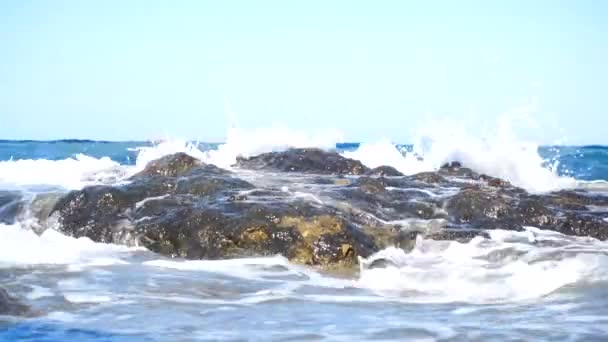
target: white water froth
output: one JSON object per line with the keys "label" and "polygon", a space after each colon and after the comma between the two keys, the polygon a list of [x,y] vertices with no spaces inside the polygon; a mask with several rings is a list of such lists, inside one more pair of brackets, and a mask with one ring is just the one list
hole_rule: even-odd
{"label": "white water froth", "polygon": [[582,282],[606,281],[608,277],[608,257],[602,252],[608,245],[595,239],[567,237],[555,232],[548,232],[528,227],[526,232],[503,231],[499,230],[489,231],[491,239],[475,238],[468,243],[461,243],[453,241],[438,241],[418,239],[414,251],[407,253],[400,249],[392,248],[381,251],[367,259],[362,259],[362,265],[370,265],[374,260],[383,259],[390,261],[391,265],[385,268],[370,268],[362,267],[362,272],[356,286],[371,289],[383,296],[393,297],[413,302],[453,302],[486,303],[513,302],[537,299],[548,295],[566,286]]}
{"label": "white water froth", "polygon": [[346,157],[359,160],[369,167],[389,165],[407,175],[425,171],[435,171],[447,162],[458,161],[477,172],[507,180],[513,184],[532,192],[544,192],[566,188],[572,188],[579,185],[574,178],[556,175],[557,163],[552,163],[546,168],[547,161],[538,154],[538,144],[521,140],[513,133],[509,122],[505,120],[499,121],[494,128],[485,132],[471,132],[462,125],[448,120],[429,123],[417,131],[412,152],[404,153],[388,140],[382,140],[376,143],[364,143],[356,151],[343,153]]}
{"label": "white water froth", "polygon": [[328,130],[319,132],[315,134],[311,134],[282,127],[272,127],[268,128],[260,128],[252,130],[246,130],[237,128],[233,128],[228,131],[226,142],[216,150],[206,152],[202,160],[220,167],[229,168],[236,163],[237,157],[249,157],[269,152],[277,152],[286,150],[292,148],[315,148],[330,149],[335,148],[336,143],[343,141],[341,132],[334,130]]}
{"label": "white water froth", "polygon": [[[392,143],[386,139],[373,143],[364,143],[355,151],[344,152],[343,156],[359,160],[369,167],[389,165],[408,175],[426,171],[434,171],[447,162],[458,161],[475,171],[504,179],[531,192],[542,192],[575,187],[606,188],[604,183],[577,182],[574,178],[558,176],[556,172],[556,163],[546,163],[538,153],[538,145],[520,139],[512,132],[508,123],[499,122],[494,129],[484,133],[467,131],[463,126],[448,121],[432,122],[418,131],[415,137],[412,152],[401,151]],[[196,145],[184,140],[170,139],[154,145],[136,148],[138,154],[135,166],[122,166],[106,157],[99,159],[79,154],[73,158],[55,161],[47,160],[24,160],[0,162],[0,183],[2,187],[36,185],[54,185],[69,189],[78,189],[91,184],[119,182],[142,170],[148,162],[173,153],[184,152],[207,163],[229,169],[236,163],[237,157],[248,157],[267,152],[275,152],[293,148],[311,148],[334,149],[336,143],[344,141],[340,132],[329,130],[312,134],[281,127],[273,127],[249,130],[233,128],[228,131],[227,140],[215,150],[201,151]]]}
{"label": "white water froth", "polygon": [[74,238],[66,236],[53,229],[48,229],[40,236],[36,235],[33,231],[22,228],[19,224],[9,225],[0,224],[0,267],[8,267],[24,265],[103,265],[125,263],[121,258],[121,254],[136,250],[122,246],[94,242],[87,238]]}
{"label": "white water froth", "polygon": [[[570,285],[608,281],[608,256],[604,253],[608,245],[595,239],[565,236],[558,233],[531,228],[524,232],[489,230],[490,239],[479,237],[467,243],[418,239],[414,250],[408,253],[396,248],[385,249],[362,261],[362,270],[358,279],[335,278],[308,267],[292,264],[282,256],[225,260],[169,260],[165,259],[137,261],[129,257],[136,249],[108,244],[95,243],[85,238],[77,239],[65,236],[51,229],[39,236],[16,225],[0,225],[0,268],[29,265],[67,265],[69,273],[115,265],[142,263],[141,274],[169,271],[218,273],[251,281],[262,281],[274,283],[271,287],[247,295],[240,304],[282,298],[295,298],[323,302],[374,302],[381,301],[423,303],[438,303],[461,302],[476,304],[515,302],[540,299]],[[81,280],[66,279],[61,286],[71,296],[67,299],[74,302],[101,302],[113,296],[105,290],[93,288],[80,284]],[[384,268],[367,268],[376,259],[387,259],[391,264]],[[304,286],[317,288],[322,292],[315,294],[298,292]],[[352,288],[368,291],[354,295]],[[331,289],[331,294],[322,294],[324,289]],[[43,293],[31,296],[47,296]]]}
{"label": "white water froth", "polygon": [[99,158],[90,157],[83,154],[78,154],[74,158],[70,158],[61,160],[48,160],[44,159],[32,160],[13,160],[0,162],[0,182],[2,188],[7,188],[13,186],[54,185],[63,187],[67,189],[78,189],[91,184],[95,184],[122,177],[123,172],[121,166],[107,157]]}

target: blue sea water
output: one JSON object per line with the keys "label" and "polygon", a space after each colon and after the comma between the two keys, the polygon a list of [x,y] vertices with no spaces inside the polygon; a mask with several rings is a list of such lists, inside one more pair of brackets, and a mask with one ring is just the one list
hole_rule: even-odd
{"label": "blue sea water", "polygon": [[[81,154],[97,158],[107,157],[121,164],[128,165],[134,164],[137,158],[136,148],[153,146],[152,142],[138,141],[129,141],[119,142],[84,140],[69,140],[42,141],[20,140],[0,140],[0,161],[28,159],[37,159],[58,160],[75,157],[76,155]],[[581,180],[608,180],[608,146],[595,145],[587,146],[541,146],[538,150],[539,155],[549,163],[558,162],[557,171],[560,175],[569,175]],[[359,147],[361,143],[339,143],[334,147],[338,151],[353,151]],[[202,150],[218,149],[219,143],[209,143],[191,142]],[[396,146],[406,151],[412,149],[412,145],[405,144]]]}
{"label": "blue sea water", "polygon": [[[426,241],[419,260],[412,260],[411,269],[390,270],[385,273],[370,274],[357,280],[337,278],[291,264],[280,257],[227,261],[183,261],[167,260],[146,251],[117,246],[101,246],[52,232],[39,237],[17,225],[0,225],[0,283],[43,314],[29,319],[0,318],[0,340],[66,341],[285,340],[415,340],[419,341],[554,340],[606,340],[608,336],[608,271],[607,244],[599,241],[571,240],[547,236],[560,242],[553,248],[531,252],[524,233],[504,232],[490,244],[443,245]],[[0,185],[8,171],[12,182],[21,172],[26,176],[32,169],[50,167],[45,163],[35,164],[39,160],[62,161],[84,155],[98,159],[106,157],[122,166],[135,166],[141,147],[154,148],[155,144],[147,142],[113,142],[78,140],[53,141],[0,141]],[[537,150],[548,166],[555,166],[557,174],[583,181],[608,181],[608,146],[542,146]],[[495,258],[494,252],[502,247],[507,255],[498,262],[479,265],[478,261]],[[337,152],[356,151],[360,143],[335,144]],[[217,150],[221,144],[192,142],[201,151]],[[69,176],[76,164],[67,164],[57,169]],[[530,264],[519,256],[531,254],[540,261]],[[412,145],[398,145],[399,150],[412,153]],[[426,287],[434,288],[423,296],[415,295]],[[15,166],[17,161],[32,161],[27,164]],[[33,170],[36,175],[46,170]]]}

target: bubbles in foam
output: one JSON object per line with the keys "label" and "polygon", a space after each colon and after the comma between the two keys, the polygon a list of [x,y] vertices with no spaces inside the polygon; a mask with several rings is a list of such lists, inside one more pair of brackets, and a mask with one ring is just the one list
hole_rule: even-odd
{"label": "bubbles in foam", "polygon": [[69,189],[77,189],[89,184],[93,184],[115,176],[120,174],[120,165],[107,157],[97,159],[81,154],[79,154],[72,158],[54,161],[42,159],[38,160],[13,160],[0,162],[0,183],[20,186],[37,185],[54,185],[63,187]]}
{"label": "bubbles in foam", "polygon": [[[363,269],[356,286],[372,289],[382,295],[395,296],[413,302],[453,302],[492,303],[536,299],[550,294],[567,285],[583,281],[604,281],[607,277],[608,257],[601,252],[607,247],[605,243],[590,239],[578,239],[551,232],[545,236],[544,231],[534,230],[536,237],[534,242],[528,241],[528,232],[492,231],[492,239],[476,238],[467,243],[426,240],[419,238],[413,251],[409,253],[393,248],[384,250],[363,261],[363,265],[370,265],[374,260],[383,259],[390,261],[389,266],[384,268]],[[536,247],[535,242],[564,238],[564,242],[573,240],[588,247],[584,254],[574,251],[569,252],[559,247]]]}
{"label": "bubbles in foam", "polygon": [[343,153],[346,157],[357,159],[370,167],[389,165],[408,175],[424,171],[435,171],[443,164],[453,161],[458,161],[477,172],[507,180],[513,184],[534,192],[542,192],[578,186],[574,178],[557,176],[555,162],[546,167],[547,162],[538,154],[538,145],[518,139],[512,131],[509,121],[500,119],[495,128],[484,132],[470,132],[461,124],[448,120],[431,122],[417,131],[414,141],[412,153],[403,153],[393,144],[385,140],[375,143],[361,145],[357,151]]}
{"label": "bubbles in foam", "polygon": [[108,244],[96,243],[86,238],[75,239],[64,235],[52,229],[48,229],[40,236],[29,230],[23,229],[19,224],[11,225],[0,224],[0,265],[8,266],[17,265],[54,264],[60,264],[89,263],[96,264],[95,259],[102,258],[107,263],[109,258],[118,259],[120,254],[132,250],[126,247]]}

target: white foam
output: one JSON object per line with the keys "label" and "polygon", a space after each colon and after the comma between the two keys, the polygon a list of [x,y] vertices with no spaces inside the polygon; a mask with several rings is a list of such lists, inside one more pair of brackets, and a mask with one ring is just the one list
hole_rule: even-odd
{"label": "white foam", "polygon": [[70,158],[56,161],[43,159],[33,160],[13,160],[0,162],[0,183],[11,185],[25,186],[38,185],[54,185],[63,187],[67,189],[78,189],[89,184],[93,184],[121,177],[123,171],[119,164],[106,157],[98,159],[81,154],[77,154],[74,158]]}
{"label": "white foam", "polygon": [[73,303],[100,303],[109,302],[113,299],[109,296],[103,295],[98,295],[87,293],[70,292],[66,292],[64,295],[65,299]]}
{"label": "white foam", "polygon": [[370,167],[389,165],[408,175],[424,171],[435,171],[443,164],[453,161],[458,161],[477,172],[507,180],[513,184],[534,192],[542,192],[565,188],[572,188],[580,184],[573,178],[556,175],[557,163],[547,163],[538,153],[538,145],[518,138],[511,129],[511,123],[508,118],[500,117],[493,128],[483,132],[467,130],[465,126],[455,121],[443,120],[430,122],[416,132],[411,153],[401,153],[396,146],[385,139],[375,143],[364,143],[355,152],[345,152],[344,156],[362,161],[366,165]]}
{"label": "white foam", "polygon": [[0,267],[5,266],[47,264],[62,264],[105,265],[122,263],[120,254],[135,250],[122,246],[94,242],[87,238],[81,238],[77,239],[66,236],[52,229],[48,229],[40,236],[29,230],[23,229],[19,224],[9,225],[0,224]]}
{"label": "white foam", "polygon": [[166,139],[159,143],[149,146],[145,146],[134,148],[133,150],[137,151],[136,166],[130,169],[130,173],[133,174],[142,170],[149,162],[171,154],[182,152],[201,160],[205,158],[205,154],[200,150],[199,150],[195,144],[182,139]]}
{"label": "white foam", "polygon": [[[363,261],[363,265],[369,265],[374,259],[388,259],[395,265],[384,268],[363,269],[356,286],[372,289],[381,295],[394,297],[413,302],[455,302],[488,303],[530,300],[548,295],[567,285],[583,281],[602,281],[608,278],[608,257],[601,252],[607,247],[605,243],[596,240],[580,239],[579,243],[587,245],[589,250],[584,252],[569,252],[559,247],[539,247],[529,242],[526,232],[491,231],[491,239],[476,238],[467,243],[437,241],[418,239],[415,249],[410,253],[394,248],[386,249]],[[560,234],[554,233],[544,235],[544,231],[536,230],[536,242],[555,239]],[[564,237],[566,242],[576,238]],[[589,253],[592,249],[596,253]]]}
{"label": "white foam", "polygon": [[50,289],[43,287],[35,285],[30,285],[28,286],[32,289],[31,290],[28,294],[27,292],[26,298],[33,300],[39,299],[41,298],[52,297],[54,294]]}
{"label": "white foam", "polygon": [[229,129],[225,143],[219,146],[217,150],[207,151],[202,159],[205,162],[210,163],[223,168],[229,168],[234,165],[238,156],[247,157],[258,155],[262,153],[283,151],[292,148],[315,148],[330,149],[335,148],[336,143],[343,141],[342,134],[336,130],[326,130],[311,134],[279,126],[274,126],[267,128],[260,128],[247,130],[238,128]]}

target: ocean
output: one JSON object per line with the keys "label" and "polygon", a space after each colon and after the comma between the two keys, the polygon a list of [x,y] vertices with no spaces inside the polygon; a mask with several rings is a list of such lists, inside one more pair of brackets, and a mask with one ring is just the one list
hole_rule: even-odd
{"label": "ocean", "polygon": [[[513,141],[434,140],[412,145],[401,145],[382,140],[374,143],[343,143],[325,139],[295,139],[281,142],[233,135],[224,144],[168,140],[157,142],[112,142],[81,140],[34,141],[0,141],[0,286],[15,300],[28,307],[28,314],[0,316],[0,340],[61,341],[181,341],[200,340],[261,341],[340,340],[485,341],[555,340],[587,341],[608,339],[608,242],[581,234],[563,235],[563,230],[527,225],[518,230],[480,220],[484,234],[463,240],[417,237],[411,250],[389,247],[361,257],[353,272],[331,272],[315,264],[297,263],[288,255],[265,253],[232,257],[191,258],[187,255],[171,255],[131,243],[106,243],[70,233],[39,218],[42,212],[49,212],[61,197],[89,186],[124,186],[152,160],[179,152],[232,172],[231,177],[249,182],[263,195],[249,190],[247,201],[262,203],[297,200],[316,205],[317,209],[349,202],[383,224],[415,224],[427,227],[440,219],[456,226],[461,223],[442,200],[469,188],[462,184],[477,183],[444,173],[445,182],[424,186],[386,185],[387,189],[415,199],[407,204],[424,202],[438,206],[429,216],[406,216],[407,206],[390,208],[393,196],[381,207],[368,204],[375,200],[342,189],[340,183],[358,184],[359,175],[318,176],[313,172],[292,173],[235,167],[236,159],[298,147],[315,147],[358,161],[370,169],[387,164],[405,176],[386,177],[395,184],[416,174],[439,172],[443,164],[456,161],[478,173],[505,180],[520,190],[509,192],[509,197],[549,198],[552,193],[573,193],[592,196],[587,204],[557,215],[555,220],[585,211],[600,230],[608,225],[608,146],[541,146]],[[382,267],[365,267],[375,260],[389,261]],[[473,218],[462,226],[474,226]]]}

